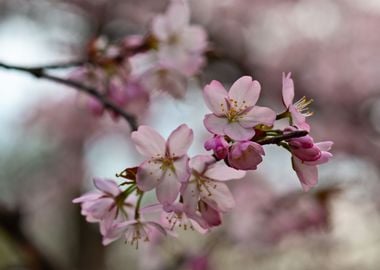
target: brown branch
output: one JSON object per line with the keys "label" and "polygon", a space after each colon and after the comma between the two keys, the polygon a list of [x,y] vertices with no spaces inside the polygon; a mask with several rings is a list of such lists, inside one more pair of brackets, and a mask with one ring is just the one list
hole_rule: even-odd
{"label": "brown branch", "polygon": [[299,131],[295,131],[291,132],[281,135],[268,138],[265,138],[257,141],[257,143],[262,144],[260,145],[273,144],[278,144],[285,140],[302,137],[308,135],[308,132],[304,130],[297,130]]}
{"label": "brown branch", "polygon": [[137,122],[134,116],[126,112],[106,97],[98,92],[96,89],[88,86],[76,81],[55,76],[47,73],[45,69],[48,68],[58,68],[58,65],[54,65],[41,67],[25,67],[10,65],[0,62],[0,67],[10,70],[14,70],[22,72],[27,73],[37,78],[41,78],[71,87],[79,91],[87,94],[95,98],[102,103],[104,107],[113,111],[118,114],[127,121],[130,125],[132,130],[137,130]]}

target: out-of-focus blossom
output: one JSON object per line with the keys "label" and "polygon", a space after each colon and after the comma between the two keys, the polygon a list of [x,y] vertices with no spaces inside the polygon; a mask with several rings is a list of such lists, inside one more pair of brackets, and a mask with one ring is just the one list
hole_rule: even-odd
{"label": "out-of-focus blossom", "polygon": [[[292,161],[293,169],[295,170],[304,190],[307,191],[318,183],[318,172],[317,165],[319,165],[328,162],[332,155],[329,151],[334,143],[330,141],[315,143],[311,136],[308,135],[300,138],[295,138],[288,140],[289,145],[292,156]],[[293,131],[293,128],[289,129]]]}
{"label": "out-of-focus blossom", "polygon": [[187,0],[172,0],[165,14],[156,16],[153,21],[152,26],[152,31],[154,36],[158,42],[158,56],[160,64],[168,68],[178,70],[183,74],[187,76],[191,76],[198,72],[200,68],[205,62],[204,52],[207,46],[207,35],[204,29],[200,26],[190,25],[190,12]]}
{"label": "out-of-focus blossom", "polygon": [[158,133],[153,129],[147,126],[140,126],[138,130],[132,133],[132,138],[138,151],[147,158],[139,167],[137,173],[137,185],[141,190],[146,191],[156,188],[157,199],[164,205],[173,203],[176,199],[179,193],[180,187],[180,183],[188,181],[190,175],[188,163],[189,159],[187,153],[187,151],[193,140],[193,131],[187,125],[183,124],[173,131],[170,135],[167,141]]}
{"label": "out-of-focus blossom", "polygon": [[301,129],[305,130],[310,131],[310,126],[306,122],[306,117],[312,115],[308,107],[313,100],[307,100],[306,97],[301,98],[300,100],[293,104],[295,94],[294,87],[294,83],[289,72],[286,76],[283,72],[282,83],[282,98],[283,102],[289,113],[291,118],[292,125],[294,125]]}
{"label": "out-of-focus blossom", "polygon": [[254,127],[259,124],[263,124],[268,126],[272,126],[277,114],[270,109],[265,107],[255,106],[260,94],[261,88],[258,81],[253,81],[250,76],[243,76],[232,85],[228,93],[221,83],[217,81],[213,81],[205,87],[203,93],[206,104],[213,113],[205,115],[204,123],[206,128],[212,133],[218,135],[226,135],[234,140],[241,141],[250,140],[255,134]]}
{"label": "out-of-focus blossom", "polygon": [[204,143],[204,146],[207,151],[213,150],[215,156],[219,159],[224,159],[228,154],[229,143],[225,140],[224,136],[216,135],[212,138],[211,138]]}
{"label": "out-of-focus blossom", "polygon": [[230,166],[236,169],[245,170],[256,170],[258,165],[263,161],[262,157],[265,153],[263,147],[259,144],[254,142],[248,141],[244,141],[240,142],[237,142],[233,144],[229,150],[228,155],[228,161]]}
{"label": "out-of-focus blossom", "polygon": [[207,204],[207,207],[210,207],[218,211],[225,212],[233,208],[235,204],[234,199],[227,185],[223,182],[225,181],[239,179],[245,176],[245,172],[236,170],[227,166],[221,162],[216,162],[213,157],[205,155],[199,155],[192,158],[189,163],[192,173],[188,183],[183,184],[182,192],[185,208],[190,211],[197,211],[199,199]]}

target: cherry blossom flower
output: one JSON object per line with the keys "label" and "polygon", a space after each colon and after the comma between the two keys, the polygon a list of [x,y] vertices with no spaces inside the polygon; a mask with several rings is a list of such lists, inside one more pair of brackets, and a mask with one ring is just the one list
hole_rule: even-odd
{"label": "cherry blossom flower", "polygon": [[196,211],[200,199],[213,209],[218,211],[225,212],[233,208],[235,204],[234,199],[228,187],[224,182],[230,180],[239,179],[245,176],[245,172],[236,170],[227,166],[221,162],[216,162],[213,157],[205,155],[199,155],[192,158],[189,163],[192,173],[188,183],[184,183],[181,192],[183,196],[184,204],[185,209],[190,212]]}
{"label": "cherry blossom flower", "polygon": [[92,191],[73,200],[73,203],[81,203],[81,212],[86,218],[87,222],[99,222],[101,234],[105,235],[112,225],[124,221],[129,217],[131,209],[133,205],[133,200],[132,196],[126,200],[127,195],[121,190],[115,181],[96,178],[94,181],[94,185],[100,191]]}
{"label": "cherry blossom flower", "polygon": [[258,165],[263,161],[262,157],[265,153],[263,147],[259,144],[255,142],[249,141],[242,142],[238,142],[233,144],[229,150],[228,157],[228,162],[230,166],[236,169],[245,170],[256,170]]}
{"label": "cherry blossom flower", "polygon": [[296,172],[299,179],[304,190],[307,191],[318,183],[318,170],[317,165],[319,165],[328,162],[332,155],[329,151],[334,143],[329,141],[314,143],[313,138],[308,135],[300,138],[293,138],[288,141],[291,153],[292,153],[292,162],[293,168]]}
{"label": "cherry blossom flower", "polygon": [[166,231],[159,223],[151,221],[129,220],[122,223],[118,223],[113,226],[103,238],[103,245],[107,245],[120,238],[124,235],[125,241],[131,245],[135,245],[136,249],[138,249],[139,241],[146,241],[144,242],[150,241],[150,239],[154,233],[154,230],[166,236],[167,235]]}
{"label": "cherry blossom flower", "polygon": [[216,135],[212,138],[211,138],[204,143],[204,146],[207,151],[212,150],[214,151],[214,155],[219,159],[224,159],[228,154],[229,143],[225,140],[224,136]]}
{"label": "cherry blossom flower", "polygon": [[158,55],[160,63],[169,68],[181,71],[185,76],[193,76],[205,62],[204,52],[207,46],[207,35],[205,31],[202,27],[194,25],[190,25],[190,10],[187,1],[177,0],[172,0],[165,14],[159,15],[154,18],[152,25],[152,32],[158,43]]}
{"label": "cherry blossom flower", "polygon": [[232,85],[228,93],[220,82],[214,80],[204,88],[204,98],[207,105],[213,113],[205,115],[204,123],[205,127],[212,133],[218,135],[226,135],[234,140],[241,141],[250,140],[255,134],[254,127],[259,124],[263,124],[272,126],[277,114],[272,110],[265,107],[255,106],[260,94],[261,88],[258,81],[253,81],[250,76],[243,76]]}
{"label": "cherry blossom flower", "polygon": [[193,140],[193,132],[186,124],[181,125],[171,133],[167,141],[158,133],[153,129],[148,126],[140,126],[138,130],[132,133],[132,138],[138,151],[147,158],[139,167],[137,171],[136,181],[138,186],[141,190],[146,191],[156,188],[157,200],[164,205],[173,203],[176,199],[179,193],[180,187],[180,183],[188,181],[190,175],[187,151]]}
{"label": "cherry blossom flower", "polygon": [[282,82],[282,99],[285,106],[290,114],[291,118],[292,125],[294,125],[301,129],[305,130],[310,131],[310,126],[306,122],[306,117],[313,115],[309,110],[308,106],[311,104],[312,100],[307,100],[306,97],[302,97],[300,100],[293,104],[295,92],[294,89],[294,83],[291,77],[291,73],[288,73],[285,77],[285,73],[283,73]]}
{"label": "cherry blossom flower", "polygon": [[200,212],[189,208],[184,205],[186,204],[179,203],[177,202],[170,205],[166,205],[163,209],[166,213],[163,216],[162,223],[166,225],[169,230],[173,231],[175,227],[183,228],[185,230],[189,229],[193,230],[197,230],[198,232],[203,234],[207,232],[210,227],[206,220],[202,217]]}

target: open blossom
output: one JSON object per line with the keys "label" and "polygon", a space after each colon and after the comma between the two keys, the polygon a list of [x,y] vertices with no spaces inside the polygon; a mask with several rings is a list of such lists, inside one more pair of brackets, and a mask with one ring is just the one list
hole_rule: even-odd
{"label": "open blossom", "polygon": [[207,35],[205,31],[202,27],[194,25],[190,25],[190,9],[186,0],[172,0],[165,14],[159,15],[155,17],[152,23],[152,31],[154,36],[158,42],[158,52],[159,62],[166,67],[178,70],[187,76],[191,76],[195,74],[204,63],[205,61],[204,53],[207,46]]}
{"label": "open blossom", "polygon": [[304,190],[307,191],[318,183],[318,170],[317,165],[319,165],[328,162],[332,155],[329,151],[334,143],[329,141],[314,143],[313,138],[308,135],[300,138],[293,138],[288,141],[290,149],[292,153],[292,163],[294,170],[295,170]]}
{"label": "open blossom", "polygon": [[140,126],[138,130],[132,133],[132,138],[138,151],[147,158],[138,168],[136,178],[137,185],[141,190],[146,191],[156,188],[157,199],[161,204],[165,205],[173,203],[176,199],[179,193],[180,187],[180,183],[188,181],[190,174],[188,162],[189,160],[187,152],[193,140],[193,132],[186,124],[181,125],[171,133],[167,141],[158,133],[153,129],[148,126]]}
{"label": "open blossom", "polygon": [[291,73],[288,73],[285,77],[285,73],[283,73],[282,82],[282,96],[283,102],[285,106],[289,112],[291,116],[292,124],[296,126],[301,129],[305,130],[310,131],[310,126],[306,122],[306,117],[313,115],[309,110],[308,107],[313,100],[307,100],[306,97],[301,98],[300,100],[293,104],[295,92],[294,89],[294,83],[291,77]]}
{"label": "open blossom", "polygon": [[[213,157],[205,155],[199,155],[192,158],[189,163],[192,171],[189,181],[190,182],[184,183],[181,191],[183,198],[185,208],[189,211],[196,211],[200,200],[208,205],[204,207],[209,207],[217,211],[225,212],[233,208],[235,204],[234,199],[228,187],[224,182],[230,180],[240,179],[245,176],[245,171],[239,171],[227,166],[222,162],[216,162]],[[203,209],[205,213],[208,209]],[[214,214],[210,212],[207,214]]]}
{"label": "open blossom", "polygon": [[264,124],[272,127],[276,117],[276,113],[272,110],[265,107],[255,106],[260,94],[261,88],[258,81],[253,81],[250,76],[243,76],[232,85],[228,93],[221,83],[215,80],[205,87],[203,93],[206,104],[213,113],[205,115],[204,123],[205,127],[212,133],[218,135],[226,135],[234,140],[241,141],[250,140],[255,134],[254,127],[259,124]]}
{"label": "open blossom", "polygon": [[146,242],[150,240],[155,232],[153,231],[157,231],[165,235],[167,234],[166,231],[159,223],[151,221],[130,220],[120,223],[114,224],[113,228],[104,236],[103,241],[103,245],[107,245],[116,240],[124,236],[125,242],[131,245],[135,245],[137,250],[140,241],[144,241]]}
{"label": "open blossom", "polygon": [[100,191],[92,191],[73,200],[74,203],[81,203],[81,212],[86,218],[87,222],[99,222],[102,235],[105,235],[112,225],[119,222],[125,221],[132,207],[133,203],[130,199],[126,200],[126,196],[115,181],[95,178],[94,181],[94,185]]}
{"label": "open blossom", "polygon": [[229,150],[228,157],[228,161],[230,166],[236,169],[245,170],[256,170],[258,165],[263,161],[262,157],[265,153],[263,147],[259,144],[255,142],[249,141],[242,142],[237,142],[233,144]]}
{"label": "open blossom", "polygon": [[214,151],[214,155],[219,159],[224,159],[228,154],[229,143],[225,140],[224,136],[216,135],[212,138],[211,138],[204,143],[204,145],[205,149],[209,151],[212,150]]}

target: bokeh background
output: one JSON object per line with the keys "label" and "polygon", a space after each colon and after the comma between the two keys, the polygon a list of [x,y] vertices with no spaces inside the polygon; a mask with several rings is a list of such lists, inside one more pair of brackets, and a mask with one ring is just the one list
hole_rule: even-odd
{"label": "bokeh background", "polygon": [[[129,140],[129,128],[123,121],[114,122],[110,117],[95,118],[78,104],[78,95],[74,90],[12,71],[0,70],[0,269],[160,269],[216,270],[221,269],[379,269],[380,261],[380,178],[379,174],[380,156],[380,2],[376,0],[266,0],[191,0],[192,20],[206,28],[210,36],[211,46],[219,55],[211,59],[200,77],[191,81],[185,99],[176,100],[165,94],[154,95],[147,111],[139,117],[140,122],[151,125],[167,136],[175,127],[184,122],[194,129],[196,141],[189,154],[202,153],[202,142],[208,136],[201,123],[206,110],[201,97],[201,87],[212,79],[217,79],[228,85],[242,75],[249,74],[261,82],[263,88],[260,103],[281,111],[281,72],[291,71],[295,81],[297,98],[305,95],[314,99],[312,109],[315,114],[309,120],[315,140],[334,140],[333,161],[320,167],[320,184],[309,193],[303,193],[291,167],[289,153],[271,146],[266,147],[267,154],[260,168],[232,186],[238,207],[225,217],[223,226],[208,235],[200,235],[195,232],[182,232],[177,240],[164,239],[136,250],[120,241],[104,248],[96,225],[86,223],[78,206],[71,203],[73,198],[92,188],[91,179],[95,176],[110,177],[141,160]],[[144,0],[0,0],[0,61],[22,65],[36,65],[81,59],[88,40],[99,35],[105,35],[111,40],[117,40],[129,34],[143,34],[148,31],[151,18],[166,8],[168,1]]]}

